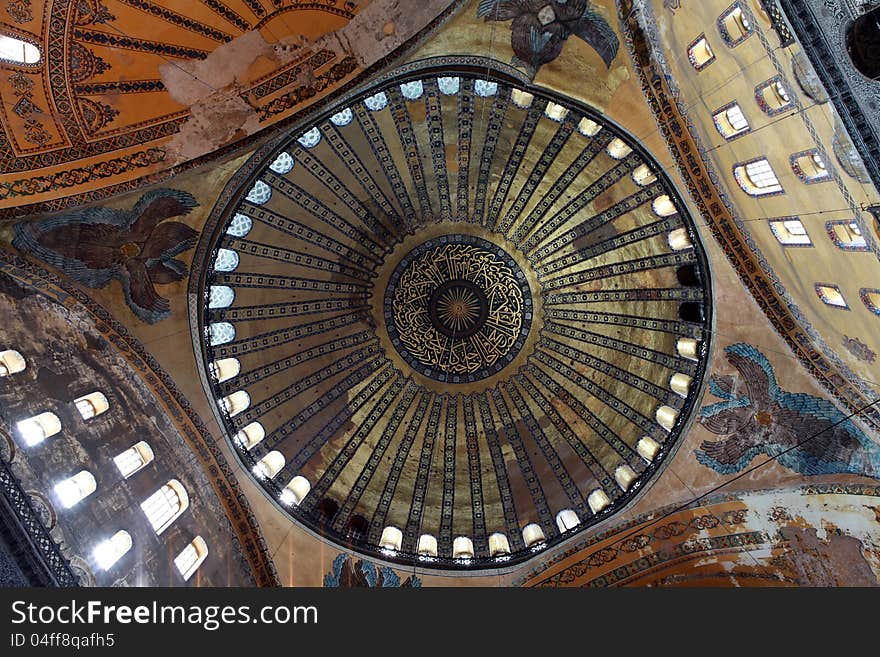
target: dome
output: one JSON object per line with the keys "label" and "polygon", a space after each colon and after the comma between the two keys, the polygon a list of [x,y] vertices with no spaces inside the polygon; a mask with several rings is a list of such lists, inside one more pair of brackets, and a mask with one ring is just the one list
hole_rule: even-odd
{"label": "dome", "polygon": [[[206,375],[216,402],[245,391],[251,403],[233,415],[217,405],[231,443],[249,471],[269,453],[278,453],[279,468],[257,482],[277,501],[294,476],[307,483],[302,499],[279,505],[292,519],[340,546],[390,561],[440,568],[483,569],[519,562],[613,515],[648,486],[689,421],[706,366],[712,308],[707,257],[686,207],[661,167],[633,137],[590,108],[499,72],[446,65],[389,74],[370,87],[350,94],[246,163],[216,211],[225,217],[211,237],[210,252],[225,261],[205,268],[202,327],[233,326],[233,340],[206,339],[201,346],[205,363],[238,358],[241,373],[221,382]],[[260,443],[248,446],[231,439],[255,421],[266,430]],[[209,304],[210,290],[229,288],[230,305]],[[420,548],[424,535],[436,540],[436,548]],[[562,510],[580,522],[557,523]],[[247,217],[249,231],[235,230]]]}

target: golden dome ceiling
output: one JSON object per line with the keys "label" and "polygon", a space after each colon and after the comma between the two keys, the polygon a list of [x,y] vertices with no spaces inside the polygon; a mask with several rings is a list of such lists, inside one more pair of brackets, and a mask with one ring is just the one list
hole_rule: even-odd
{"label": "golden dome ceiling", "polygon": [[223,219],[211,239],[211,265],[203,276],[202,351],[222,420],[239,454],[267,491],[293,518],[340,545],[427,567],[485,568],[521,560],[617,512],[656,474],[687,422],[704,373],[711,320],[711,289],[705,254],[688,213],[657,163],[628,135],[593,110],[527,85],[507,73],[445,60],[442,70],[410,67],[346,98],[268,151],[259,152],[240,172],[232,198],[217,205]]}

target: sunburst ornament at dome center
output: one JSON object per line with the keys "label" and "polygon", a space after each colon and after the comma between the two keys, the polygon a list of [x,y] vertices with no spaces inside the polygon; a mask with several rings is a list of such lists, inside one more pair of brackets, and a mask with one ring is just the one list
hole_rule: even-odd
{"label": "sunburst ornament at dome center", "polygon": [[450,287],[437,296],[436,307],[436,315],[447,329],[460,334],[467,332],[477,325],[477,321],[485,304],[478,297],[477,292],[465,285],[459,284]]}

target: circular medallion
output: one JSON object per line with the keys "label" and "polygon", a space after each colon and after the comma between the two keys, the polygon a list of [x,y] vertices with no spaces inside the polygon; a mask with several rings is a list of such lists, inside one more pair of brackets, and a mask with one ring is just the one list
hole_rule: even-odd
{"label": "circular medallion", "polygon": [[498,373],[514,359],[521,349],[530,330],[532,319],[532,298],[525,275],[511,256],[499,246],[473,235],[453,234],[430,239],[416,247],[404,256],[392,273],[384,293],[384,309],[385,321],[391,343],[400,355],[413,369],[429,378],[446,383],[467,383],[480,380]]}

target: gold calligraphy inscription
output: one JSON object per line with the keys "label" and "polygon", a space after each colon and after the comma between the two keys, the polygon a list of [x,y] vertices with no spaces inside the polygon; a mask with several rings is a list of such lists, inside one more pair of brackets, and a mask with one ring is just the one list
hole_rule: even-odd
{"label": "gold calligraphy inscription", "polygon": [[481,247],[467,244],[452,243],[438,246],[416,257],[401,275],[393,297],[393,320],[401,342],[412,357],[432,369],[450,374],[465,375],[492,368],[510,352],[520,335],[523,321],[523,291],[512,268],[496,255]]}

